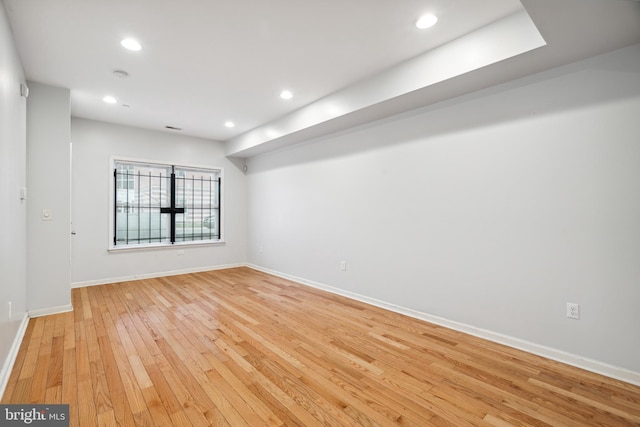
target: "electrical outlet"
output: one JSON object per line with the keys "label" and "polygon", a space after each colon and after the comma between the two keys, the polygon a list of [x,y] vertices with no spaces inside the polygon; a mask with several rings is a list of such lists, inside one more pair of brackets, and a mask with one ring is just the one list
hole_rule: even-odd
{"label": "electrical outlet", "polygon": [[342,271],[346,271],[346,261],[342,260],[341,262],[340,260],[340,270]]}
{"label": "electrical outlet", "polygon": [[567,318],[578,319],[580,318],[580,313],[579,304],[575,303],[567,303],[566,314]]}
{"label": "electrical outlet", "polygon": [[183,255],[185,254],[185,250],[181,249],[177,251],[177,255]]}
{"label": "electrical outlet", "polygon": [[9,305],[8,316],[9,320],[13,319],[12,318],[12,301],[9,301],[8,304]]}

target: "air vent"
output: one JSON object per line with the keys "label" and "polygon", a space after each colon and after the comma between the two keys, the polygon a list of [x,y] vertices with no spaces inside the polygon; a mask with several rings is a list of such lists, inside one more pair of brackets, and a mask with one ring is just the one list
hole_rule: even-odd
{"label": "air vent", "polygon": [[129,73],[123,70],[117,70],[113,71],[114,78],[115,77],[119,79],[125,79],[129,77]]}

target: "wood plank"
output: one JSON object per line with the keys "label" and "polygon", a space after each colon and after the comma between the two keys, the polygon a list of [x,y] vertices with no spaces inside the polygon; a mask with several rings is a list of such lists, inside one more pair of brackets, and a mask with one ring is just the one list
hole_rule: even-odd
{"label": "wood plank", "polygon": [[[95,403],[92,384],[89,380],[79,381],[77,388],[78,391],[77,396],[77,401],[64,402],[70,404],[70,407],[77,409],[78,415],[77,424],[83,427],[88,426],[98,426],[98,416]],[[71,419],[71,423],[76,423],[76,420]]]}
{"label": "wood plank", "polygon": [[378,425],[435,426],[605,425],[612,426],[640,425],[640,387],[368,305],[246,268],[231,269],[112,284],[71,290],[74,312],[30,319],[2,403],[70,403],[70,426],[253,426]]}

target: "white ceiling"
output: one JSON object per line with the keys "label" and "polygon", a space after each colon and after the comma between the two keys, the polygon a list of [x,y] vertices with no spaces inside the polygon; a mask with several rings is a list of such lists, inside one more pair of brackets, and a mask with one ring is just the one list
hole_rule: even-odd
{"label": "white ceiling", "polygon": [[[71,89],[72,112],[75,116],[161,129],[166,125],[182,127],[186,133],[218,140],[224,140],[255,127],[488,23],[521,8],[519,0],[482,0],[479,8],[477,0],[336,0],[314,1],[288,0],[121,0],[99,1],[75,0],[4,0],[28,79]],[[438,14],[441,23],[432,29],[420,31],[414,25],[416,19],[427,10]],[[135,36],[144,48],[135,54],[120,47],[120,39]],[[102,101],[104,94],[112,94],[130,108],[105,105]],[[289,88],[296,94],[294,99],[284,103],[278,96],[283,88]],[[131,73],[127,80],[118,80],[111,73],[117,69]],[[225,120],[233,120],[237,126],[232,131],[224,127]]]}
{"label": "white ceiling", "polygon": [[[522,62],[500,61],[502,68],[493,67],[489,76],[485,71],[483,82],[460,81],[470,90],[632,43],[640,39],[640,4],[629,0],[522,0],[452,0],[336,0],[314,1],[288,0],[121,0],[99,1],[77,0],[3,0],[28,79],[71,89],[72,116],[166,131],[166,125],[182,128],[183,134],[223,141],[242,141],[251,130],[292,117],[322,99],[342,93],[366,81],[410,64],[410,60],[514,13],[528,13],[549,46],[529,56],[522,55]],[[422,99],[414,92],[403,106],[392,102],[372,114],[371,118],[416,107],[439,98]],[[429,30],[418,30],[413,23],[425,11],[438,15],[438,24]],[[118,43],[125,37],[136,37],[144,48],[139,52],[126,51]],[[294,98],[285,102],[278,95],[286,87],[294,92]],[[101,99],[109,93],[120,101],[115,105],[104,104]],[[115,79],[113,70],[126,70],[130,75],[128,79]],[[605,21],[602,27],[592,27],[600,13]],[[237,126],[229,130],[223,124],[231,119]],[[458,94],[454,90],[437,96],[441,98]],[[346,111],[344,116],[356,112],[356,108]]]}

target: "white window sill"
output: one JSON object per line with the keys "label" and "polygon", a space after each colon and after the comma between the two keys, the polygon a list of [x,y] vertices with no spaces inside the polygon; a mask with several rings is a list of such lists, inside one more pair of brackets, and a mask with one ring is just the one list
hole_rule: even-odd
{"label": "white window sill", "polygon": [[111,246],[108,249],[109,252],[125,252],[132,251],[155,250],[161,250],[191,247],[214,246],[221,246],[227,243],[223,240],[217,240],[215,241],[207,241],[185,242],[179,242],[172,244],[147,244],[133,245]]}

